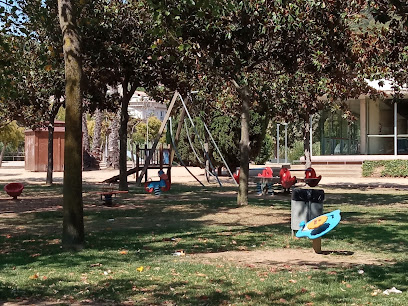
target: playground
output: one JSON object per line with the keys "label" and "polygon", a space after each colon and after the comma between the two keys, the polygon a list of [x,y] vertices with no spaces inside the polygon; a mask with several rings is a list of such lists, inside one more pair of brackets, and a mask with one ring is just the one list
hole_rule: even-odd
{"label": "playground", "polygon": [[[322,254],[316,254],[309,239],[295,239],[290,234],[290,195],[278,192],[273,196],[258,196],[254,185],[250,192],[248,206],[236,207],[236,187],[226,179],[221,188],[215,183],[202,187],[183,170],[174,169],[172,189],[158,197],[131,183],[129,193],[116,196],[113,207],[105,206],[96,192],[100,190],[100,181],[112,174],[108,170],[84,172],[84,218],[87,244],[85,249],[77,253],[68,253],[61,250],[62,212],[62,185],[58,182],[53,186],[44,186],[40,174],[5,168],[0,171],[0,188],[15,177],[26,186],[16,201],[1,191],[0,198],[0,239],[2,247],[0,251],[0,301],[8,305],[40,304],[113,305],[327,305],[343,304],[404,305],[408,303],[408,284],[406,273],[408,267],[407,236],[408,232],[407,185],[404,179],[390,182],[387,188],[374,186],[374,182],[340,184],[328,179],[316,188],[325,189],[324,212],[341,209],[342,219],[338,226],[322,237]],[[199,178],[205,175],[197,169],[192,169]],[[393,287],[403,293],[394,293]]]}

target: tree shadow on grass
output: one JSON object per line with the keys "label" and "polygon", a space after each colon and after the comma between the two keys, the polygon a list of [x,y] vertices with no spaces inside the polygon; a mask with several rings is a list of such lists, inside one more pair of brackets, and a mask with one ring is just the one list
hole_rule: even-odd
{"label": "tree shadow on grass", "polygon": [[[243,282],[233,282],[215,275],[211,275],[203,279],[186,281],[182,279],[189,276],[189,272],[178,273],[173,277],[162,280],[144,277],[133,270],[127,277],[106,276],[96,283],[90,284],[71,285],[69,278],[56,278],[52,277],[45,279],[31,280],[32,284],[23,288],[17,288],[11,283],[0,283],[0,299],[15,299],[20,300],[25,298],[27,303],[40,303],[48,299],[55,300],[59,299],[63,303],[71,303],[78,300],[86,300],[89,305],[121,305],[125,302],[129,303],[133,302],[139,305],[163,305],[167,304],[178,305],[219,305],[227,303],[271,304],[278,305],[284,299],[288,302],[299,299],[299,292],[288,293],[282,286],[271,284],[262,291],[246,287]],[[230,275],[233,279],[238,275]],[[300,295],[307,293],[303,291]]]}
{"label": "tree shadow on grass", "polygon": [[329,190],[325,195],[325,204],[334,205],[344,205],[348,204],[358,206],[364,206],[371,207],[369,206],[391,205],[396,203],[400,203],[408,205],[408,201],[407,194],[401,192],[398,194],[374,193],[370,191],[358,193],[331,193]]}

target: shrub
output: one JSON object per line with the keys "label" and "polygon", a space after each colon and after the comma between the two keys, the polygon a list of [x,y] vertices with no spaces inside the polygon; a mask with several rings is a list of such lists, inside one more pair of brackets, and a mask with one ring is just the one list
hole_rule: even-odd
{"label": "shrub", "polygon": [[[303,141],[295,141],[292,147],[288,149],[288,159],[292,161],[297,160],[299,160],[303,155],[304,157],[304,145]],[[314,142],[312,145],[312,156],[316,156],[320,155],[320,142]],[[282,147],[280,152],[284,152],[284,148]]]}
{"label": "shrub", "polygon": [[385,161],[383,160],[381,161],[365,161],[362,166],[362,175],[365,177],[374,176],[378,175],[382,177],[408,177],[408,160],[389,160]]}
{"label": "shrub", "polygon": [[254,162],[259,165],[264,163],[270,159],[271,153],[273,149],[273,142],[272,137],[268,134],[266,134],[262,144],[262,146],[258,155],[255,159]]}

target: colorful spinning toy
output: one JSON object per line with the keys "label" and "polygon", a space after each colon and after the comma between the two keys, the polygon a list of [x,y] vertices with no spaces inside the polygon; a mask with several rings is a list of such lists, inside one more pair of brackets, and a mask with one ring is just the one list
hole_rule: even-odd
{"label": "colorful spinning toy", "polygon": [[310,239],[316,239],[324,235],[330,231],[337,226],[341,219],[340,210],[336,210],[329,213],[327,213],[317,217],[306,223],[303,220],[300,224],[300,228],[296,234],[296,237],[300,238],[303,237],[307,237]]}

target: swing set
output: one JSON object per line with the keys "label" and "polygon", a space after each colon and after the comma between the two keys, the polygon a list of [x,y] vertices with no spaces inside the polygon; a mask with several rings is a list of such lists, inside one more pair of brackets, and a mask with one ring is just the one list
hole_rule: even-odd
{"label": "swing set", "polygon": [[[146,183],[149,183],[147,174],[149,169],[158,169],[164,173],[163,169],[167,168],[166,174],[168,182],[167,187],[161,186],[161,191],[166,191],[170,189],[171,183],[171,168],[175,154],[180,163],[201,186],[205,186],[188,168],[182,159],[177,147],[183,123],[185,124],[186,130],[188,130],[187,123],[185,119],[186,114],[203,150],[205,161],[210,167],[204,167],[206,172],[207,180],[209,176],[213,176],[221,187],[222,184],[210,159],[208,149],[199,134],[189,112],[185,101],[178,91],[175,91],[158,133],[152,145],[151,149],[145,148],[145,158],[143,164],[137,163],[136,167],[128,170],[127,175],[136,174],[136,184],[140,186],[142,182],[143,177],[145,177],[145,188],[147,192],[153,192],[155,189],[154,184],[148,188]],[[171,141],[171,146],[166,164],[164,161],[163,152],[167,149],[161,149],[157,155],[157,146],[167,124],[169,125],[169,129]],[[173,135],[171,113],[178,99],[181,101],[182,109],[179,120],[176,135]],[[210,139],[222,160],[233,182],[237,185],[232,173],[221,153],[216,143],[205,122],[203,122],[205,130],[208,134]],[[205,164],[199,156],[192,143],[191,138],[187,131],[186,134],[191,148],[200,165]],[[119,175],[118,175],[103,181],[109,183],[115,182],[119,180]],[[137,162],[139,161],[138,153],[136,154]],[[188,94],[187,99],[193,99]]]}

